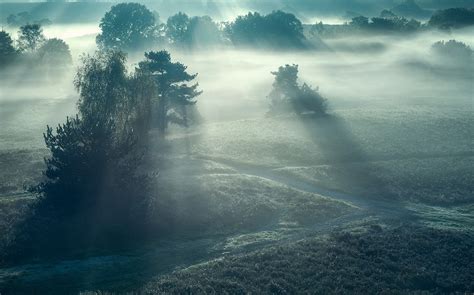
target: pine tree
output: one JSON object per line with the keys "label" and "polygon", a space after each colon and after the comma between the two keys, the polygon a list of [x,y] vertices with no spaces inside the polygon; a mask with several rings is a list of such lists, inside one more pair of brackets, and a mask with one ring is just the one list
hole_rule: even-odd
{"label": "pine tree", "polygon": [[168,126],[169,122],[171,122],[188,127],[188,117],[186,111],[186,107],[196,104],[195,98],[203,92],[197,90],[198,84],[196,83],[191,85],[187,84],[197,78],[197,74],[190,74],[186,71],[187,67],[181,63],[177,62],[172,62],[170,54],[166,51],[160,51],[158,52],[151,52],[145,53],[145,60],[139,63],[139,68],[136,70],[142,75],[152,77],[156,87],[157,101],[158,106],[157,111],[157,121],[160,132],[164,134]]}

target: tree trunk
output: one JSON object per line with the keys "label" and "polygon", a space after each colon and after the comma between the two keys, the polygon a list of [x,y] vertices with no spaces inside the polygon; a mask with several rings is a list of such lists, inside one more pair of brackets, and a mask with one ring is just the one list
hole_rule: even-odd
{"label": "tree trunk", "polygon": [[164,135],[165,132],[167,127],[167,113],[166,100],[163,96],[159,101],[158,110],[158,127],[161,134]]}

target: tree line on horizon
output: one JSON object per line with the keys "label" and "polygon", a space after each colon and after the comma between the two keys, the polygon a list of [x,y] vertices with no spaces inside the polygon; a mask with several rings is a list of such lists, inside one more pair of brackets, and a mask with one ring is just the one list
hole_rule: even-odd
{"label": "tree line on horizon", "polygon": [[449,31],[455,29],[459,29],[474,25],[474,9],[464,8],[451,8],[442,10],[435,12],[425,24],[413,18],[409,19],[396,15],[392,10],[382,10],[379,16],[369,17],[353,13],[350,17],[350,21],[340,25],[325,24],[320,21],[310,26],[309,35],[316,36],[323,38],[332,38],[357,34],[409,34],[422,32],[435,29],[436,30]]}
{"label": "tree line on horizon", "polygon": [[0,65],[4,70],[9,66],[19,64],[26,64],[32,68],[43,66],[51,69],[59,70],[72,64],[72,58],[68,44],[61,39],[57,38],[46,38],[43,32],[41,25],[37,24],[26,24],[19,28],[17,40],[13,40],[10,34],[3,30],[0,31]]}

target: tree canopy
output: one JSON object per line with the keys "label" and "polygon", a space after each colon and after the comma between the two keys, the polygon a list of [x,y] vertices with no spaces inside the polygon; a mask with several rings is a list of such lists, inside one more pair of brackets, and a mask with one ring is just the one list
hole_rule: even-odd
{"label": "tree canopy", "polygon": [[226,33],[231,42],[235,45],[240,46],[261,46],[275,48],[301,48],[305,46],[305,37],[303,33],[303,26],[300,20],[290,13],[286,13],[278,10],[263,16],[256,12],[248,14],[244,16],[240,16],[233,22],[229,24],[226,29]]}
{"label": "tree canopy", "polygon": [[436,11],[427,23],[431,26],[443,29],[460,28],[474,25],[474,9],[464,8],[450,8],[448,9]]}
{"label": "tree canopy", "polygon": [[128,51],[142,48],[155,42],[159,39],[159,28],[154,13],[147,9],[144,5],[136,3],[120,3],[112,7],[101,20],[100,25],[101,32],[96,38],[96,42],[100,48],[117,49]]}
{"label": "tree canopy", "polygon": [[10,35],[6,32],[2,30],[1,32],[0,30],[0,65],[4,66],[12,62],[12,61],[17,55],[17,50],[15,49],[13,41]]}
{"label": "tree canopy", "polygon": [[19,37],[18,38],[18,46],[21,51],[29,52],[33,52],[45,41],[45,37],[42,29],[40,25],[36,24],[28,24],[21,27],[18,33]]}

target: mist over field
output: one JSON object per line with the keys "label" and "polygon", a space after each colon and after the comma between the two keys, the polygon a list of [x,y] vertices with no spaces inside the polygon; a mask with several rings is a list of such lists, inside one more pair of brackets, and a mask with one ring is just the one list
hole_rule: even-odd
{"label": "mist over field", "polygon": [[122,4],[118,2],[18,2],[0,3],[0,67],[0,294],[105,294],[99,292],[143,294],[260,293],[374,294],[427,293],[426,294],[473,293],[474,229],[474,13],[471,1],[246,1],[162,1]]}

